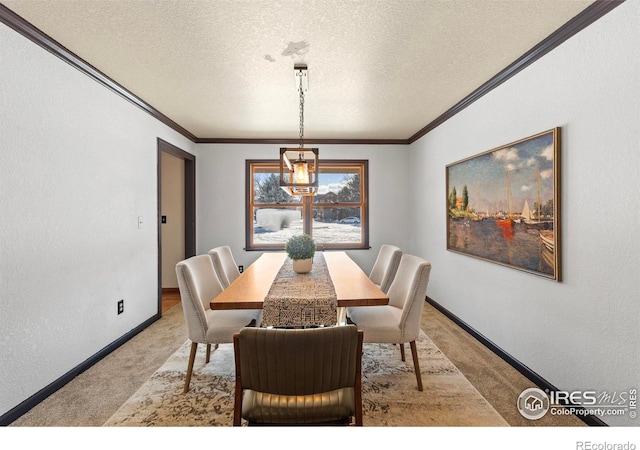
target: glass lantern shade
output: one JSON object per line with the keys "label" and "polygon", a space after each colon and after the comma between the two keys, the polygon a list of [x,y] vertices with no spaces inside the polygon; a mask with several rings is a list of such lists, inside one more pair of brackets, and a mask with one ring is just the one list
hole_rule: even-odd
{"label": "glass lantern shade", "polygon": [[318,189],[318,148],[280,148],[280,187],[293,196],[312,196],[316,194]]}

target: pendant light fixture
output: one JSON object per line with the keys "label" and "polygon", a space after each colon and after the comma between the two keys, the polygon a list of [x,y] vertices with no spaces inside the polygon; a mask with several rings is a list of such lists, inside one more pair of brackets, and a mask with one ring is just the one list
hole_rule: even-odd
{"label": "pendant light fixture", "polygon": [[299,94],[300,118],[299,133],[300,143],[298,148],[280,148],[280,187],[293,196],[312,196],[316,194],[318,190],[318,148],[304,148],[304,97],[305,93],[308,89],[308,74],[306,65],[294,65],[294,72]]}

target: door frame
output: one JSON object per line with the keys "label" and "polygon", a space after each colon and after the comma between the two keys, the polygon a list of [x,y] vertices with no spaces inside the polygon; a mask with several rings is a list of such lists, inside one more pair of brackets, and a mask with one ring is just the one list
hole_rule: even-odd
{"label": "door frame", "polygon": [[162,225],[161,221],[162,213],[162,180],[161,161],[163,152],[170,154],[184,160],[184,188],[185,197],[184,201],[185,207],[184,225],[185,233],[184,238],[185,242],[185,259],[195,255],[196,253],[196,192],[195,182],[196,160],[195,156],[159,138],[157,140],[157,231],[158,239],[157,243],[158,249],[158,315],[162,315]]}

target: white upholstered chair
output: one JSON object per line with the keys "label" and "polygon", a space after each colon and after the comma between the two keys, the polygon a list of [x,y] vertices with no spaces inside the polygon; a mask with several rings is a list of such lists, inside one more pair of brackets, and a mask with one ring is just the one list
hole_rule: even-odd
{"label": "white upholstered chair", "polygon": [[238,267],[229,246],[219,246],[209,251],[208,253],[212,260],[216,272],[222,284],[223,288],[227,288],[240,274]]}
{"label": "white upholstered chair", "polygon": [[221,292],[223,288],[215,272],[212,261],[209,255],[197,255],[177,263],[176,270],[182,305],[189,338],[192,342],[190,356],[188,364],[184,392],[188,392],[198,344],[207,344],[206,363],[210,360],[211,345],[222,343],[232,343],[234,334],[244,327],[259,324],[261,316],[261,310],[243,310],[215,311],[210,309],[210,301]]}
{"label": "white upholstered chair", "polygon": [[369,277],[384,293],[388,293],[389,288],[394,278],[402,256],[402,252],[400,248],[387,244],[383,244],[381,247]]}
{"label": "white upholstered chair", "polygon": [[349,318],[358,328],[364,332],[364,343],[387,343],[400,344],[401,358],[405,361],[404,343],[410,343],[418,387],[418,390],[423,391],[415,339],[419,336],[421,316],[425,301],[427,288],[431,267],[429,262],[417,256],[404,254],[402,258],[395,277],[388,291],[389,305],[375,306],[351,307],[346,310]]}

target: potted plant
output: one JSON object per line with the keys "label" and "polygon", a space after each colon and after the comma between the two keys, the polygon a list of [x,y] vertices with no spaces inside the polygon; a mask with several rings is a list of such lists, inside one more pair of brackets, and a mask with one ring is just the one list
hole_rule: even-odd
{"label": "potted plant", "polygon": [[288,240],[285,246],[285,250],[290,258],[293,260],[293,268],[296,273],[307,273],[311,271],[312,265],[312,260],[316,250],[316,243],[310,235],[304,234],[302,235],[294,236]]}

